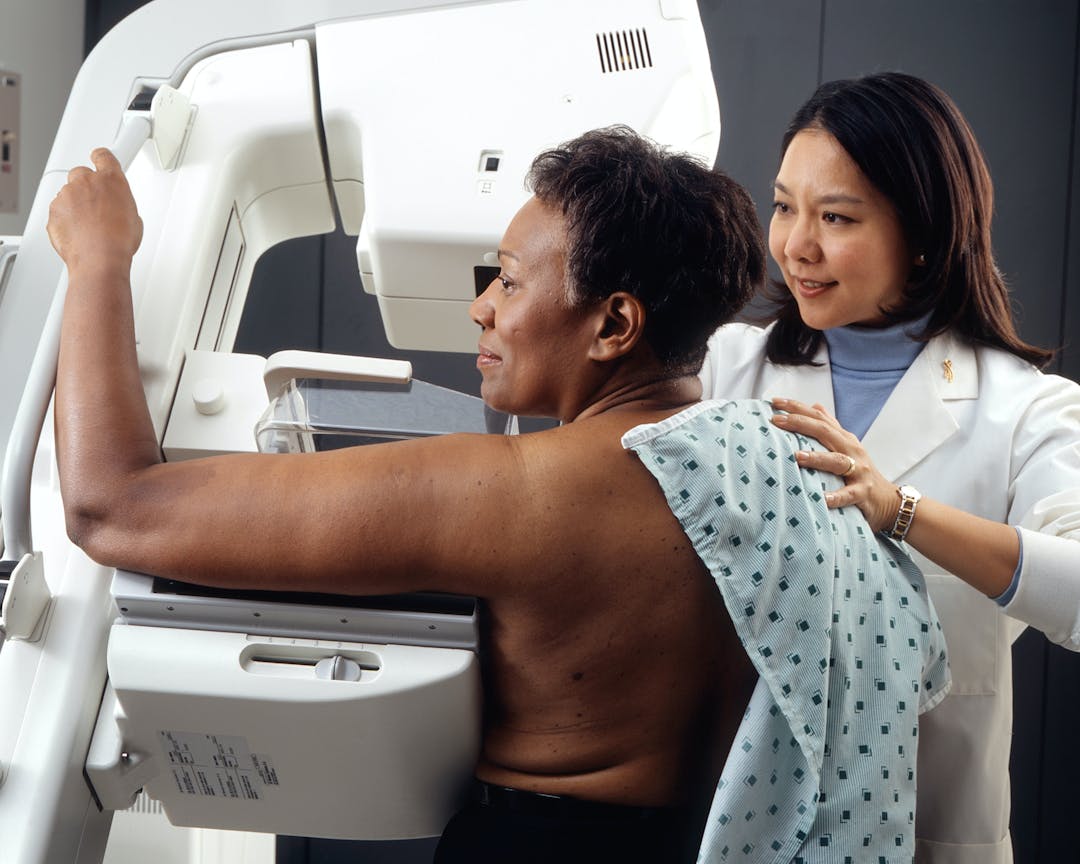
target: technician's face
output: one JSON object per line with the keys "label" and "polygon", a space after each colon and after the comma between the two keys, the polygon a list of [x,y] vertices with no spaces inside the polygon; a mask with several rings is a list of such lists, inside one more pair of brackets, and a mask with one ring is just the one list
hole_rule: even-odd
{"label": "technician's face", "polygon": [[788,146],[775,182],[774,209],[769,232],[770,251],[799,307],[801,317],[808,326],[820,330],[852,324],[875,326],[887,323],[879,309],[897,307],[914,262],[893,204],[875,188],[832,135],[820,129],[808,129],[798,133]]}
{"label": "technician's face", "polygon": [[584,332],[585,313],[570,308],[565,298],[565,224],[561,213],[532,198],[521,208],[506,230],[498,254],[502,271],[470,307],[470,315],[482,328],[477,366],[483,377],[481,395],[492,408],[517,414],[570,419],[567,401],[573,372],[582,355],[579,349]]}

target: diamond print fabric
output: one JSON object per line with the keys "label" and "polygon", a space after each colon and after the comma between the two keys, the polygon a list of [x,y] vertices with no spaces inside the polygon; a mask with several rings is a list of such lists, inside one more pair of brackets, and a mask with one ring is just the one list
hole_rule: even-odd
{"label": "diamond print fabric", "polygon": [[840,484],[834,476],[800,469],[793,458],[796,449],[821,449],[816,442],[780,431],[769,422],[774,410],[762,401],[703,402],[662,422],[631,429],[622,439],[657,479],[672,510],[717,583],[743,645],[760,677],[718,783],[698,862],[829,864],[913,861],[917,716],[943,698],[950,684],[943,637],[919,571],[897,544],[874,534],[855,508],[828,511],[823,492]]}

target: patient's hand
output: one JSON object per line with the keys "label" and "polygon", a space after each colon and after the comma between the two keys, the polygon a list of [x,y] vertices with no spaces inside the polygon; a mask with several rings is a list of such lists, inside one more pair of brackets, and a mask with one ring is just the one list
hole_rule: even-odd
{"label": "patient's hand", "polygon": [[771,421],[780,428],[815,439],[831,452],[799,451],[796,457],[800,466],[828,472],[840,476],[846,484],[840,489],[825,495],[829,508],[835,508],[854,505],[858,507],[874,530],[879,531],[891,528],[895,520],[900,501],[897,495],[896,485],[888,481],[876,468],[857,437],[843,428],[840,423],[819,404],[809,406],[795,400],[777,398],[772,400],[772,407],[781,413],[774,416]]}
{"label": "patient's hand", "polygon": [[109,150],[100,147],[90,154],[94,169],[82,165],[69,171],[68,181],[52,202],[47,230],[53,246],[71,270],[76,268],[121,266],[127,268],[142,239],[142,221],[138,214],[133,197],[120,164]]}

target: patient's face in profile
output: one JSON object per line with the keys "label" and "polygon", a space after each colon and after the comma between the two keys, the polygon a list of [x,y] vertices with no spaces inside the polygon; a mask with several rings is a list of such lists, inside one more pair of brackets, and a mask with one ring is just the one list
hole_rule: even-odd
{"label": "patient's face in profile", "polygon": [[560,212],[533,197],[520,209],[505,232],[499,249],[500,273],[470,307],[470,315],[482,328],[477,366],[482,375],[481,395],[490,407],[516,414],[574,419],[566,415],[574,372],[584,362],[590,337],[588,309],[571,308],[566,298],[565,271],[566,223]]}

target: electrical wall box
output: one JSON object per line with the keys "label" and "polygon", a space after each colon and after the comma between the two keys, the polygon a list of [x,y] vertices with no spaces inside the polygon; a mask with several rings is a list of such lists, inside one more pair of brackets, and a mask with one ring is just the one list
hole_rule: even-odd
{"label": "electrical wall box", "polygon": [[0,213],[16,213],[18,208],[19,164],[18,149],[20,110],[20,78],[18,74],[0,69]]}

